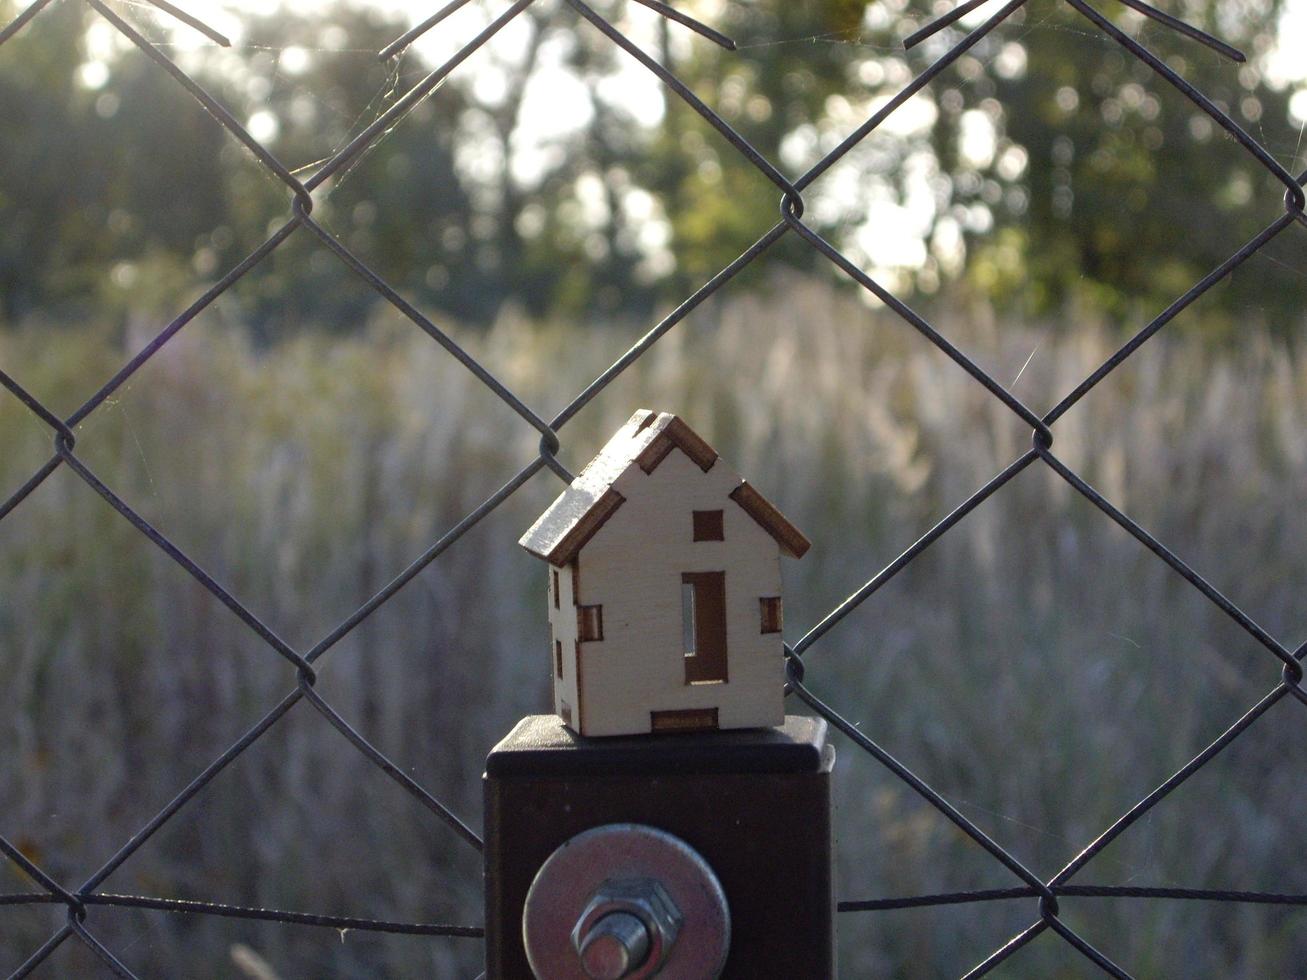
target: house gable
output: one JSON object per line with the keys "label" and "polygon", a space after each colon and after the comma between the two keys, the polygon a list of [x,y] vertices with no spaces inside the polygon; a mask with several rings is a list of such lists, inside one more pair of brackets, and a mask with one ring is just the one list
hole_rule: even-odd
{"label": "house gable", "polygon": [[[717,464],[717,452],[677,416],[641,410],[634,414],[519,541],[526,550],[560,568],[573,560],[627,498],[615,485],[637,466],[644,476],[651,475],[674,449],[678,449],[706,474]],[[797,558],[807,551],[810,542],[780,512],[748,484],[732,473],[730,498],[775,539],[784,554]]]}
{"label": "house gable", "polygon": [[680,449],[705,473],[712,467],[718,458],[716,451],[684,423],[680,418],[672,416],[670,422],[662,429],[660,433],[635,460],[646,474],[650,474],[673,449]]}

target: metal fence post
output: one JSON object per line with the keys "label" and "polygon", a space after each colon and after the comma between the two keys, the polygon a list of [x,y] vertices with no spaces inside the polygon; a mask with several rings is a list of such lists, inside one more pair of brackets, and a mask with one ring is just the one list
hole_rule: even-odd
{"label": "metal fence post", "polygon": [[[680,856],[675,845],[646,854],[645,838],[667,833],[701,858],[720,885],[729,914],[729,949],[722,978],[821,978],[834,976],[831,801],[830,782],[834,756],[824,720],[790,715],[782,728],[584,740],[568,731],[556,716],[528,716],[489,754],[484,775],[487,977],[500,980],[643,976],[649,961],[633,959],[628,972],[588,973],[579,958],[585,936],[575,929],[602,884],[649,877],[674,890],[690,856]],[[704,947],[714,941],[710,909],[686,918],[658,976],[705,978]],[[606,849],[588,846],[598,828],[606,828],[615,843]],[[554,920],[558,923],[542,940],[531,939],[533,929],[548,930]],[[568,850],[586,848],[582,861],[570,861]],[[539,928],[534,921],[546,915],[552,920]],[[528,963],[527,941],[534,942]]]}

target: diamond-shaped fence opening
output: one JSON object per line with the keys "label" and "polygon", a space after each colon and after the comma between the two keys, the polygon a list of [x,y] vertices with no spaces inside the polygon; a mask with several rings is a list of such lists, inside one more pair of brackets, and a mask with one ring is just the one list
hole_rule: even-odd
{"label": "diamond-shaped fence opening", "polygon": [[[161,69],[218,121],[286,195],[285,211],[265,242],[216,278],[211,286],[132,347],[98,387],[80,394],[86,400],[65,415],[21,384],[21,369],[2,365],[7,415],[18,409],[43,430],[52,447],[0,504],[5,530],[28,519],[39,505],[39,494],[77,492],[96,504],[116,535],[126,534],[186,584],[190,594],[213,607],[209,615],[223,618],[225,630],[236,628],[280,680],[274,693],[241,691],[221,672],[205,678],[178,672],[175,695],[188,698],[199,716],[213,712],[208,696],[237,701],[253,726],[241,732],[208,732],[213,749],[168,799],[131,802],[150,816],[133,819],[130,832],[85,866],[69,867],[52,842],[22,826],[0,826],[0,849],[14,873],[0,890],[0,909],[20,909],[25,916],[41,905],[63,906],[64,919],[45,941],[23,950],[4,949],[14,976],[24,976],[48,962],[55,969],[89,969],[93,963],[120,976],[133,976],[131,927],[122,922],[147,923],[149,914],[176,914],[206,919],[229,918],[258,924],[259,936],[275,945],[279,929],[330,927],[342,935],[439,937],[440,951],[431,952],[431,969],[448,971],[475,958],[448,951],[451,945],[481,936],[480,926],[425,921],[416,911],[379,922],[360,910],[356,891],[349,911],[280,909],[295,898],[273,887],[258,895],[209,894],[192,882],[183,890],[174,882],[151,883],[141,858],[147,848],[157,849],[152,871],[166,870],[169,849],[203,846],[240,824],[230,807],[205,810],[205,799],[258,783],[262,771],[274,772],[281,788],[299,786],[310,795],[329,778],[316,770],[343,752],[350,768],[376,784],[359,798],[385,809],[408,805],[426,827],[427,864],[452,868],[456,862],[441,859],[451,848],[466,848],[463,864],[475,860],[480,844],[466,794],[424,786],[421,760],[392,758],[396,706],[415,711],[412,700],[388,700],[405,692],[370,690],[367,649],[372,639],[402,633],[411,658],[401,674],[409,685],[423,677],[422,654],[434,661],[425,677],[433,704],[431,713],[411,715],[417,724],[449,724],[439,707],[440,699],[472,696],[486,680],[440,664],[467,653],[449,635],[457,633],[470,614],[469,584],[441,576],[442,558],[468,534],[487,532],[519,507],[514,498],[524,488],[571,477],[564,460],[584,459],[593,447],[568,425],[632,365],[650,355],[654,346],[784,238],[788,247],[805,247],[888,308],[883,319],[914,330],[951,362],[950,370],[965,373],[1005,418],[1032,433],[1029,445],[1006,446],[991,471],[931,512],[899,556],[869,556],[873,565],[858,564],[859,585],[786,648],[791,699],[822,715],[866,756],[853,763],[879,772],[879,787],[843,818],[903,819],[902,839],[910,844],[928,823],[943,827],[969,855],[965,866],[987,876],[985,881],[968,872],[968,890],[948,890],[951,878],[937,867],[924,877],[937,890],[888,898],[847,898],[839,906],[855,923],[875,914],[906,916],[909,909],[928,909],[939,923],[949,907],[1003,902],[990,923],[1001,922],[1002,932],[975,934],[979,945],[967,976],[982,976],[1036,942],[1045,947],[1053,942],[1067,968],[1128,976],[1130,968],[1148,974],[1185,960],[1183,950],[1160,962],[1126,963],[1122,951],[1146,954],[1095,923],[1093,902],[1146,903],[1153,909],[1168,903],[1201,902],[1302,908],[1307,894],[1190,888],[1170,882],[1140,882],[1133,876],[1120,874],[1108,852],[1164,802],[1174,807],[1199,794],[1189,781],[1208,767],[1224,764],[1226,753],[1254,751],[1257,763],[1292,765],[1293,760],[1269,758],[1276,744],[1270,726],[1301,724],[1300,710],[1307,702],[1301,662],[1305,651],[1280,632],[1293,629],[1292,613],[1276,610],[1269,629],[1240,604],[1240,589],[1205,554],[1197,561],[1183,540],[1162,532],[1156,507],[1146,508],[1148,520],[1138,521],[1128,499],[1120,500],[1122,481],[1085,464],[1083,449],[1058,445],[1059,421],[1154,336],[1245,263],[1291,236],[1300,249],[1307,227],[1302,186],[1307,175],[1293,175],[1230,115],[1185,80],[1184,76],[1084,0],[1064,0],[1081,19],[1082,29],[1107,40],[1177,91],[1264,171],[1268,184],[1283,195],[1282,207],[1251,239],[1229,241],[1228,257],[1148,322],[1083,379],[1079,378],[1047,404],[1031,398],[1017,382],[984,367],[967,353],[965,339],[952,337],[850,258],[804,219],[804,192],[885,123],[896,110],[980,46],[1027,2],[1015,0],[985,9],[986,19],[949,47],[940,32],[983,4],[970,0],[907,38],[909,47],[924,42],[940,47],[937,59],[801,175],[788,177],[667,68],[623,33],[602,7],[579,0],[567,0],[549,15],[571,17],[577,30],[596,31],[621,57],[635,60],[712,128],[726,152],[739,154],[771,188],[771,200],[732,202],[739,208],[762,213],[779,203],[780,215],[749,249],[707,281],[639,339],[620,358],[577,390],[546,397],[507,360],[499,363],[493,345],[469,339],[432,318],[400,288],[375,271],[365,258],[314,217],[315,192],[324,192],[394,127],[405,123],[406,116],[504,28],[531,7],[533,0],[498,5],[478,33],[445,62],[396,97],[379,115],[326,158],[294,174],[183,69],[166,44],[157,44],[103,0],[84,0],[90,10]],[[874,596],[901,575],[912,576],[919,558],[947,534],[960,540],[996,497],[1020,493],[1013,481],[1029,483],[1034,469],[1053,488],[1046,493],[1074,499],[1083,519],[1095,520],[1133,549],[1173,588],[1186,590],[1209,617],[1221,617],[1221,634],[1234,630],[1252,653],[1240,660],[1239,678],[1225,688],[1221,702],[1234,701],[1239,707],[1216,718],[1202,717],[1186,735],[1180,756],[1191,761],[1167,764],[1169,775],[1136,801],[1101,801],[1111,815],[1077,839],[1058,842],[1061,870],[1027,864],[1024,847],[1005,845],[1014,839],[991,814],[978,814],[975,802],[947,799],[930,782],[948,783],[930,770],[929,753],[909,768],[855,719],[849,689],[823,683],[823,670],[835,678],[838,661],[874,654],[876,646],[911,648],[911,641],[891,636],[874,644],[847,640],[855,622],[874,616]],[[215,530],[216,547],[182,547],[182,531],[170,531],[165,513],[142,499],[150,481],[117,479],[132,468],[119,465],[124,453],[131,454],[132,427],[102,423],[133,383],[146,385],[185,349],[179,334],[278,252],[292,236],[326,254],[340,280],[382,298],[399,327],[460,368],[481,396],[495,399],[509,420],[500,426],[521,455],[505,454],[498,488],[450,489],[458,505],[424,512],[406,525],[397,508],[373,508],[382,520],[400,524],[400,539],[422,545],[404,553],[380,544],[369,555],[367,575],[345,609],[304,620],[317,628],[290,631],[263,615],[263,594],[238,587],[240,563],[295,563],[272,531],[245,539]],[[278,825],[268,833],[296,839],[302,863],[314,863],[317,850],[332,848],[345,867],[353,860],[369,867],[370,855],[358,852],[358,842],[299,840],[295,824],[263,800],[262,818]],[[1242,57],[1215,38],[1138,0],[1126,0],[1127,5],[1162,29],[1173,30],[1229,59]],[[422,474],[405,474],[402,460],[379,454],[361,468],[416,496],[431,490]],[[687,15],[652,0],[641,0],[662,16],[729,50],[733,42]],[[455,0],[382,52],[384,58],[396,55],[465,3]],[[149,0],[161,15],[181,22],[220,46],[228,39],[163,0]],[[1,46],[46,12],[51,0],[38,0],[0,32]],[[340,956],[359,970],[370,953],[384,959],[383,945],[393,939],[369,938]],[[260,970],[255,950],[232,947],[228,955],[247,972]],[[430,908],[412,888],[397,888],[400,908]],[[510,660],[476,654],[507,685]],[[96,807],[112,808],[111,801],[97,801],[88,788],[80,817],[96,820]],[[143,424],[158,426],[169,406],[155,399]],[[862,953],[853,969],[875,974],[879,964]],[[260,844],[258,827],[234,846],[258,850]],[[1042,544],[1059,561],[1065,557],[1055,536]],[[1196,663],[1226,663],[1226,658],[1209,650]],[[1169,654],[1175,671],[1190,666],[1178,652]],[[1151,927],[1164,936],[1166,918],[1159,912]],[[38,742],[26,746],[35,765],[41,764]],[[371,827],[375,839],[386,834],[386,820]],[[1092,409],[1076,424],[1093,429]],[[243,554],[243,540],[253,541],[258,554]],[[479,586],[496,577],[496,569],[485,569]],[[112,650],[118,638],[102,637],[101,647]],[[45,669],[56,674],[60,663],[54,655]],[[223,651],[204,650],[194,655],[217,658]],[[879,420],[885,433],[893,430],[892,418]],[[558,406],[563,405],[551,419],[541,406]],[[1066,520],[1067,507],[1059,505],[1056,520]],[[198,814],[196,825],[186,829],[188,814]],[[97,714],[91,710],[83,723],[94,726]],[[378,333],[367,340],[381,344],[389,341]],[[123,887],[154,894],[120,894]],[[587,414],[588,433],[594,431],[593,412]],[[1110,590],[1115,584],[1106,579],[1095,587]],[[31,656],[43,655],[38,641]],[[443,798],[459,796],[459,806]],[[1037,605],[1040,596],[1022,597]],[[1244,671],[1245,658],[1256,666]]]}

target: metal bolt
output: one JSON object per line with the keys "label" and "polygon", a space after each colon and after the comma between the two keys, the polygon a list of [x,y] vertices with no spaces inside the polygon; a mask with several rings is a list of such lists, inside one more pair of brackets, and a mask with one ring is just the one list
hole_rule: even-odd
{"label": "metal bolt", "polygon": [[648,878],[609,880],[598,887],[577,921],[572,933],[572,944],[587,975],[594,980],[619,980],[652,976],[663,964],[679,932],[683,921],[681,913],[660,883]]}
{"label": "metal bolt", "polygon": [[594,980],[622,980],[643,963],[649,952],[649,933],[642,920],[631,913],[618,911],[607,914],[597,921],[581,940],[578,950],[585,972]]}

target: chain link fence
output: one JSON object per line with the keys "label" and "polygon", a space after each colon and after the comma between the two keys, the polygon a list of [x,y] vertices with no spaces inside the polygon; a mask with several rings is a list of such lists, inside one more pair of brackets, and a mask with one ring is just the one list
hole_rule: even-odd
{"label": "chain link fence", "polygon": [[[481,841],[472,827],[387,757],[316,689],[325,656],[476,525],[544,469],[569,482],[572,475],[558,458],[569,421],[688,315],[788,235],[805,243],[933,344],[1032,431],[1032,445],[786,649],[789,691],[935,808],[1013,877],[1009,888],[839,902],[840,912],[859,916],[892,909],[1027,899],[1031,904],[1030,925],[980,960],[965,976],[982,977],[1049,930],[1110,976],[1130,977],[1129,964],[1118,964],[1065,921],[1062,899],[1108,897],[1306,906],[1307,895],[1077,884],[1076,879],[1108,846],[1245,733],[1281,700],[1307,702],[1302,663],[1307,650],[1272,635],[1175,552],[1100,493],[1054,452],[1057,421],[1166,325],[1279,236],[1305,235],[1304,173],[1295,177],[1215,103],[1085,0],[1064,0],[1088,23],[1178,91],[1233,139],[1283,188],[1283,213],[1247,242],[1232,242],[1229,256],[1141,329],[1048,412],[1038,413],[804,221],[804,192],[910,99],[1024,6],[1027,0],[1007,0],[800,177],[790,179],[678,79],[584,0],[564,0],[572,12],[637,61],[710,125],[777,189],[780,217],[769,231],[673,310],[551,418],[545,418],[314,219],[314,191],[352,165],[463,63],[534,2],[516,0],[452,57],[413,87],[307,179],[298,178],[169,56],[101,0],[83,1],[196,99],[290,194],[289,214],[265,242],[200,296],[70,415],[61,417],[2,369],[0,383],[50,429],[55,447],[48,460],[0,506],[0,520],[22,520],[21,504],[61,467],[77,475],[138,531],[230,610],[287,665],[294,680],[281,701],[199,773],[80,884],[58,881],[0,832],[0,849],[40,890],[0,896],[0,906],[62,905],[67,919],[38,949],[2,950],[12,977],[28,976],[70,939],[83,944],[118,977],[134,976],[117,953],[97,938],[94,910],[102,905],[321,926],[344,930],[479,939],[481,927],[363,919],[105,892],[107,881],[224,770],[303,703],[326,719],[353,748],[449,828],[451,844],[480,851]],[[842,714],[853,706],[828,703],[813,692],[810,662],[824,636],[1025,469],[1045,465],[1264,648],[1273,686],[1197,755],[1117,818],[1050,879],[1038,875]],[[79,454],[75,430],[206,308],[297,233],[311,235],[366,285],[449,353],[540,436],[538,454],[372,597],[308,649],[296,649],[101,479]],[[1221,41],[1139,0],[1122,0],[1131,9],[1233,60],[1243,57]],[[728,50],[734,45],[719,32],[656,0],[637,1]],[[454,0],[380,52],[381,58],[393,57],[468,1]],[[987,2],[969,0],[904,40],[914,47]],[[147,2],[223,46],[228,39],[165,0]],[[0,32],[0,46],[40,15],[52,0],[37,0]]]}

